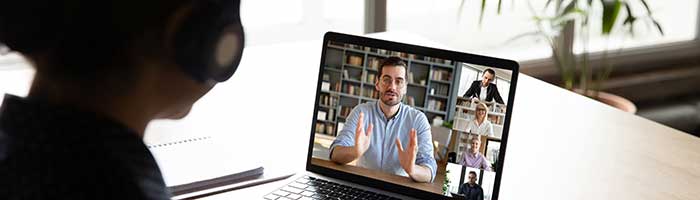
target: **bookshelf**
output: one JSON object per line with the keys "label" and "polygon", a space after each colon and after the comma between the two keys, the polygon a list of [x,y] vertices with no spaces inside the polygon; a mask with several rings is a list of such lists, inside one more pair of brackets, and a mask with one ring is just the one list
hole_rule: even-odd
{"label": "bookshelf", "polygon": [[452,93],[456,92],[455,71],[457,64],[453,61],[406,53],[343,43],[329,42],[326,46],[325,66],[323,66],[322,89],[319,99],[319,111],[316,126],[316,133],[329,136],[336,136],[343,126],[347,116],[354,107],[361,103],[378,101],[379,94],[374,85],[379,75],[378,66],[384,58],[391,56],[401,57],[408,65],[407,70],[408,74],[407,81],[406,95],[402,102],[424,112],[430,123],[437,117],[447,120],[450,115],[454,110],[451,105],[455,99],[451,98]]}

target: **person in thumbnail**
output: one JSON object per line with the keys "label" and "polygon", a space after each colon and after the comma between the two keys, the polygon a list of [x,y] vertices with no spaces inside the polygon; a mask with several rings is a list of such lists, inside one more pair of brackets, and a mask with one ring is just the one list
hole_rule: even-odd
{"label": "person in thumbnail", "polygon": [[490,102],[494,100],[502,105],[504,103],[496,85],[492,83],[495,77],[495,73],[494,69],[486,68],[483,73],[482,80],[477,80],[473,82],[468,90],[462,96],[465,98],[477,98],[480,100]]}
{"label": "person in thumbnail", "polygon": [[393,174],[407,176],[416,182],[432,182],[435,177],[437,165],[433,155],[432,137],[429,123],[426,116],[422,112],[402,103],[402,98],[406,95],[407,85],[406,79],[407,75],[407,65],[398,57],[388,57],[381,62],[379,69],[379,78],[375,83],[375,88],[380,94],[379,100],[375,102],[369,102],[357,105],[350,113],[344,127],[333,142],[330,149],[330,159],[339,164],[345,164],[356,161],[358,166]]}
{"label": "person in thumbnail", "polygon": [[459,187],[458,193],[464,195],[465,199],[466,200],[482,200],[484,199],[483,190],[481,186],[476,183],[477,180],[476,175],[477,177],[476,172],[472,171],[470,171],[468,175],[468,182],[463,184]]}
{"label": "person in thumbnail", "polygon": [[465,150],[463,153],[462,159],[459,164],[488,171],[492,171],[490,164],[483,154],[479,152],[480,145],[481,141],[478,137],[472,137],[471,142],[471,146],[470,148]]}
{"label": "person in thumbnail", "polygon": [[476,105],[476,106],[474,119],[469,123],[467,128],[467,132],[472,133],[494,137],[493,125],[492,124],[486,117],[487,115],[488,107],[485,103],[481,102]]}

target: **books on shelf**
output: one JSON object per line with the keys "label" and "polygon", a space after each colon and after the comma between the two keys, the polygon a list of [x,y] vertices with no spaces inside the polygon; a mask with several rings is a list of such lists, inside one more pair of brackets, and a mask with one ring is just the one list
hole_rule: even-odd
{"label": "books on shelf", "polygon": [[429,102],[428,103],[427,108],[429,110],[441,111],[445,111],[445,102],[442,100],[431,99],[427,101]]}
{"label": "books on shelf", "polygon": [[324,111],[319,110],[317,113],[317,120],[327,120],[327,113]]}
{"label": "books on shelf", "polygon": [[363,46],[352,44],[345,44],[346,49],[347,48],[359,50],[363,50]]}
{"label": "books on shelf", "polygon": [[330,82],[326,81],[323,81],[321,84],[321,90],[324,91],[330,91],[331,86]]}
{"label": "books on shelf", "polygon": [[378,70],[379,66],[381,61],[380,58],[374,57],[369,57],[368,60],[368,67],[369,69]]}
{"label": "books on shelf", "polygon": [[362,66],[363,64],[363,58],[361,56],[355,55],[348,55],[347,58],[347,64],[358,66]]}
{"label": "books on shelf", "polygon": [[343,92],[347,94],[353,95],[360,96],[360,86],[358,85],[349,84],[345,84],[345,87],[343,88]]}
{"label": "books on shelf", "polygon": [[344,123],[342,122],[338,122],[337,124],[336,135],[339,135],[342,130],[344,127]]}
{"label": "books on shelf", "polygon": [[431,69],[431,75],[432,73],[431,79],[433,80],[446,81],[450,81],[451,79],[451,72],[447,70],[441,69]]}
{"label": "books on shelf", "polygon": [[352,110],[352,108],[347,106],[341,106],[340,112],[339,115],[340,116],[344,118],[347,118],[350,113]]}
{"label": "books on shelf", "polygon": [[408,83],[415,83],[414,76],[413,72],[408,72]]}
{"label": "books on shelf", "polygon": [[315,125],[315,133],[320,134],[324,134],[328,135],[335,136],[335,125],[332,123],[317,122]]}
{"label": "books on shelf", "polygon": [[364,94],[362,95],[368,98],[372,98],[375,99],[379,98],[379,93],[372,87],[373,88],[367,87],[365,87]]}
{"label": "books on shelf", "polygon": [[407,104],[411,106],[415,107],[415,98],[412,96],[407,96]]}
{"label": "books on shelf", "polygon": [[338,97],[336,96],[331,96],[327,94],[322,94],[320,95],[319,104],[322,105],[323,105],[331,107],[335,107],[338,101]]}
{"label": "books on shelf", "polygon": [[447,85],[438,84],[434,84],[429,87],[431,87],[429,93],[432,95],[434,95],[449,96],[449,86]]}
{"label": "books on shelf", "polygon": [[334,84],[330,87],[333,88],[333,91],[338,92],[342,91],[341,90],[341,83],[342,82],[338,81],[334,83],[332,83]]}
{"label": "books on shelf", "polygon": [[351,76],[348,70],[346,69],[344,69],[343,72],[343,79],[348,80],[359,81],[363,78],[360,74],[360,76]]}
{"label": "books on shelf", "polygon": [[331,121],[335,121],[334,117],[335,119],[335,109],[329,109],[328,114],[327,120]]}
{"label": "books on shelf", "polygon": [[375,83],[376,75],[377,74],[366,72],[365,70],[364,76],[365,74],[364,78],[364,82],[373,84]]}
{"label": "books on shelf", "polygon": [[325,123],[321,122],[317,122],[315,125],[315,132],[319,134],[325,134]]}

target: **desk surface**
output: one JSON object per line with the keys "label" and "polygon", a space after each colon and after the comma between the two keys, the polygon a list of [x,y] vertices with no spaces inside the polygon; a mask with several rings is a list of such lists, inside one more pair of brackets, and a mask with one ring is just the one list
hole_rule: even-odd
{"label": "desk surface", "polygon": [[442,194],[442,184],[444,180],[444,164],[437,173],[436,179],[431,183],[419,183],[415,182],[408,177],[400,176],[392,174],[383,173],[378,171],[370,170],[365,168],[348,165],[341,165],[334,163],[331,161],[316,158],[312,158],[311,163],[315,165],[355,174],[371,177],[375,179],[381,180],[398,184],[404,186],[431,192],[438,194]]}
{"label": "desk surface", "polygon": [[[685,133],[637,116],[629,114],[531,77],[521,74],[517,85],[513,113],[504,166],[500,198],[505,199],[579,199],[654,200],[658,199],[697,200],[700,194],[700,139]],[[243,146],[231,145],[245,155],[254,152],[266,163],[266,170],[282,168],[303,173],[306,159],[318,70],[321,41],[248,47],[237,73],[230,81],[220,84],[196,104],[191,115],[181,121],[169,121],[152,123],[146,133],[146,143],[174,140],[208,134],[229,135],[232,141],[238,141]],[[287,180],[258,186],[210,197],[214,199],[239,199],[243,197],[258,198],[292,180]],[[4,81],[16,79],[11,71],[3,71],[0,86],[5,91],[27,91],[15,81],[8,84]],[[384,34],[376,37],[413,43],[426,44],[420,37],[403,34]],[[275,55],[277,64],[266,62],[270,55]],[[293,97],[281,101],[279,97]],[[16,74],[28,74],[22,70]],[[260,80],[275,80],[268,83]],[[239,141],[265,141],[261,142],[243,142]],[[260,151],[250,151],[253,147]]]}

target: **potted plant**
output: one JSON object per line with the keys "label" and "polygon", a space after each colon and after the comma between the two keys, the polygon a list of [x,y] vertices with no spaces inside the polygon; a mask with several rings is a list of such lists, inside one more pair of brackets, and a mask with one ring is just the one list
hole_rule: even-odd
{"label": "potted plant", "polygon": [[[590,21],[599,16],[602,26],[599,32],[607,42],[612,33],[620,32],[634,36],[636,21],[643,20],[654,26],[663,36],[663,29],[656,19],[652,17],[652,11],[645,0],[548,0],[539,12],[528,4],[529,8],[533,14],[533,20],[537,26],[537,31],[522,34],[513,39],[529,36],[533,36],[546,41],[551,46],[553,63],[557,67],[561,80],[561,87],[592,98],[632,113],[636,112],[636,108],[633,103],[624,98],[601,91],[602,85],[609,77],[613,69],[613,65],[607,61],[609,49],[604,47],[599,67],[592,67],[589,49],[588,50],[591,27]],[[584,51],[579,55],[574,54],[574,38],[580,39]],[[481,14],[478,21],[480,25],[485,11],[486,0],[481,1]],[[498,0],[497,13],[501,14],[502,0]],[[602,7],[602,15],[596,15],[595,11],[600,11]],[[640,7],[644,7],[642,11],[634,10]]]}

